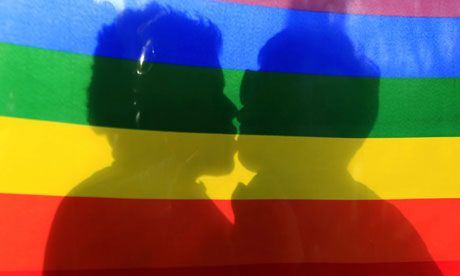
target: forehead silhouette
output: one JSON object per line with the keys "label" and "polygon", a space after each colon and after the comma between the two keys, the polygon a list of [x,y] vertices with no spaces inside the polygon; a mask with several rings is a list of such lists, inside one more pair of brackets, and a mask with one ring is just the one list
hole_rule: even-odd
{"label": "forehead silhouette", "polygon": [[[375,78],[351,77],[346,74],[351,71],[357,72],[361,75],[378,75],[378,69],[367,57],[357,55],[351,42],[343,32],[331,29],[327,32],[318,32],[314,30],[288,28],[270,39],[261,50],[259,55],[260,71],[247,73],[243,82],[241,97],[244,107],[240,115],[240,119],[243,133],[251,133],[284,134],[296,136],[357,137],[368,137],[377,116],[379,79]],[[286,70],[314,72],[318,65],[334,74],[327,76],[323,76],[311,74],[291,74],[273,72],[279,70]]]}
{"label": "forehead silhouette", "polygon": [[[191,18],[185,14],[153,4],[142,10],[128,10],[122,13],[114,23],[106,27],[100,32],[94,60],[92,82],[88,91],[89,121],[96,125],[175,131],[214,132],[235,133],[229,123],[234,115],[236,109],[223,94],[224,80],[218,57],[221,46],[221,33],[212,22],[199,18]],[[100,52],[112,57],[117,53],[133,53],[137,60],[124,60],[99,57]],[[207,64],[212,64],[215,68],[201,68],[179,65],[180,64],[192,64],[196,59],[207,60]]]}

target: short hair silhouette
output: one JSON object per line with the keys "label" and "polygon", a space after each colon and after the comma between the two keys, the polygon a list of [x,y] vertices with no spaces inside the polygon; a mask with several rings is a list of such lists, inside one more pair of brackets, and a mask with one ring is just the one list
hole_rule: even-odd
{"label": "short hair silhouette", "polygon": [[[185,14],[152,3],[141,11],[128,10],[123,12],[114,24],[105,27],[99,34],[99,43],[95,53],[92,82],[88,90],[88,119],[91,124],[101,126],[172,131],[223,133],[235,133],[233,126],[228,124],[228,118],[235,116],[235,109],[223,95],[224,81],[222,71],[214,68],[221,68],[218,57],[222,42],[221,33],[213,23],[207,20],[191,18]],[[187,66],[176,66],[165,64],[192,64],[197,58],[213,65],[214,69],[199,68],[192,70]],[[115,59],[110,61],[100,55],[115,56],[119,53],[128,53],[137,57],[137,60],[121,62]]]}

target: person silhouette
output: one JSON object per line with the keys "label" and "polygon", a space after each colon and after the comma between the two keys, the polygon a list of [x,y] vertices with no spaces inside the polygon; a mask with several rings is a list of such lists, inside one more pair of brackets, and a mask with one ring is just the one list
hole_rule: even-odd
{"label": "person silhouette", "polygon": [[[234,240],[238,262],[248,264],[258,264],[244,270],[253,274],[266,273],[284,275],[294,274],[309,275],[441,275],[417,232],[398,210],[364,185],[355,181],[347,170],[350,161],[372,129],[378,113],[379,69],[369,58],[357,52],[344,30],[344,15],[330,14],[305,23],[300,16],[290,16],[286,28],[267,41],[259,53],[260,71],[246,71],[241,87],[240,96],[243,107],[238,114],[241,135],[238,139],[238,156],[243,165],[258,173],[247,186],[239,185],[234,193],[232,204],[235,213]],[[344,10],[345,1],[326,1],[328,5]],[[270,136],[257,139],[256,134]],[[257,200],[262,197],[279,200]]]}
{"label": "person silhouette", "polygon": [[[230,230],[231,224],[206,195],[205,187],[196,180],[202,175],[219,175],[231,172],[236,148],[234,136],[236,130],[232,122],[237,109],[224,94],[224,80],[218,57],[222,41],[220,31],[211,21],[202,18],[192,19],[184,14],[156,4],[150,4],[142,10],[124,10],[114,22],[100,31],[94,57],[92,81],[88,89],[88,119],[94,129],[97,133],[106,137],[112,149],[113,164],[95,174],[77,186],[62,201],[55,216],[47,245],[44,268],[50,275],[55,271],[89,271],[128,274],[144,271],[169,274],[180,268],[211,266],[226,264],[231,257]],[[199,57],[215,68],[202,68],[164,63],[164,61],[180,61],[187,64]],[[118,53],[135,53],[139,60],[125,60],[113,58]],[[223,133],[218,137],[191,133]]]}

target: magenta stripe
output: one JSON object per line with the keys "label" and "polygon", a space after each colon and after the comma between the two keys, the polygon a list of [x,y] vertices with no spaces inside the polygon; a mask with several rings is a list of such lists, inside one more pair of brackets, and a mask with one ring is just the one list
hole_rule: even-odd
{"label": "magenta stripe", "polygon": [[309,1],[301,0],[215,0],[213,1],[229,2],[252,5],[303,10],[353,14],[376,15],[419,17],[460,17],[460,6],[458,0],[439,0],[435,1],[431,0],[387,0],[383,1],[379,0],[313,0]]}

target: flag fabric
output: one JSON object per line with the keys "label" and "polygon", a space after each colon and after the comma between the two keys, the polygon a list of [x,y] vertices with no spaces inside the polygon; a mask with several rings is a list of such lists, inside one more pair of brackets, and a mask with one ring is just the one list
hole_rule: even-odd
{"label": "flag fabric", "polygon": [[460,271],[460,220],[456,217],[460,207],[460,50],[460,5],[453,0],[372,1],[232,0],[131,0],[29,1],[3,0],[0,9],[0,275],[250,275],[457,275]]}

